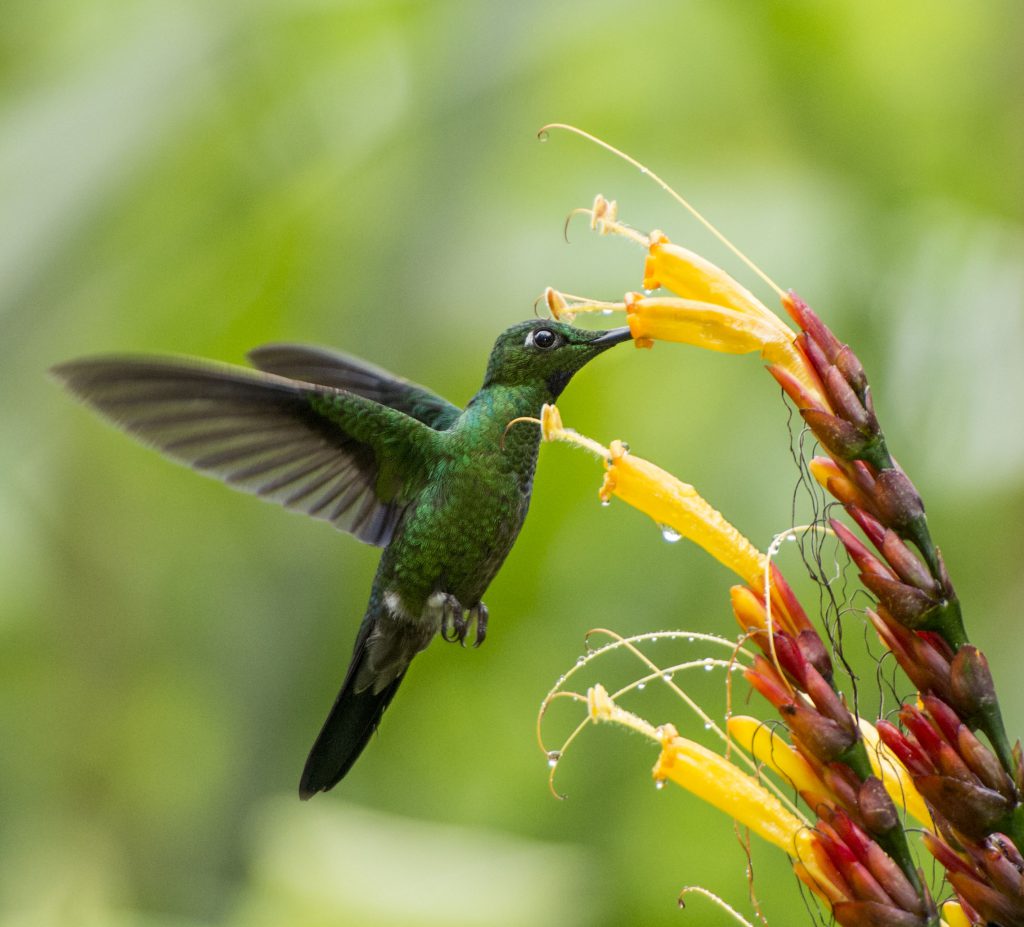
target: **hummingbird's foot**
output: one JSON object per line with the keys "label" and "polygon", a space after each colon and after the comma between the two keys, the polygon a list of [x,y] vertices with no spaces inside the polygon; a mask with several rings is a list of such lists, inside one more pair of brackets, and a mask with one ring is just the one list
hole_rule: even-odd
{"label": "hummingbird's foot", "polygon": [[448,642],[458,642],[464,646],[469,624],[465,616],[465,610],[457,598],[450,594],[444,594],[441,599],[441,616],[440,633],[443,639]]}
{"label": "hummingbird's foot", "polygon": [[484,641],[486,637],[488,618],[489,613],[487,607],[483,602],[479,602],[476,606],[469,610],[469,619],[471,623],[475,618],[476,626],[476,636],[473,644],[474,648],[479,647]]}

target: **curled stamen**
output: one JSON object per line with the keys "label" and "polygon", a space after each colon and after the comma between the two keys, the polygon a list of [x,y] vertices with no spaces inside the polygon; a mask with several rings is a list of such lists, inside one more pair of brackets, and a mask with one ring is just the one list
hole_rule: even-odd
{"label": "curled stamen", "polygon": [[638,169],[641,173],[649,177],[727,247],[782,298],[786,295],[784,290],[778,285],[692,205],[659,176],[644,165],[624,152],[590,133],[569,124],[557,123],[549,123],[541,128],[538,133],[539,138],[546,141],[551,129],[561,129],[581,137],[603,148],[622,160]]}
{"label": "curled stamen", "polygon": [[529,423],[544,427],[543,422],[538,418],[527,416],[523,416],[512,419],[508,422],[503,432],[499,445],[500,448],[503,452],[505,445],[505,440],[509,431],[513,425],[524,423]]}

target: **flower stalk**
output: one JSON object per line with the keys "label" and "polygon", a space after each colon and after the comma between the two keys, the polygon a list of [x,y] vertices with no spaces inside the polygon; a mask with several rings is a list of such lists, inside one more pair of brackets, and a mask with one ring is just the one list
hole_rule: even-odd
{"label": "flower stalk", "polygon": [[[873,726],[853,714],[836,684],[829,650],[776,567],[690,487],[614,442],[607,449],[564,428],[555,410],[545,410],[545,436],[587,446],[605,461],[602,501],[617,496],[705,548],[743,580],[730,591],[733,613],[743,633],[760,651],[744,669],[745,679],[777,709],[787,729],[788,740],[752,719],[729,719],[731,738],[794,787],[818,818],[794,867],[843,925],[936,925],[939,915],[910,852],[897,804],[925,825],[924,845],[942,868],[959,901],[943,905],[943,922],[951,925],[1024,925],[1024,766],[1020,744],[1010,745],[985,656],[967,637],[962,608],[939,549],[932,538],[921,495],[891,453],[875,409],[871,388],[861,361],[795,293],[775,288],[796,332],[724,271],[656,231],[645,235],[619,222],[615,202],[598,197],[587,213],[598,233],[626,237],[645,249],[641,292],[629,292],[621,302],[595,301],[548,290],[548,305],[556,315],[623,310],[638,347],[652,347],[655,341],[686,343],[722,353],[758,353],[825,453],[809,462],[816,481],[843,506],[861,536],[835,518],[828,522],[875,602],[865,615],[918,692],[917,702],[901,705],[897,725],[885,719]],[[695,767],[719,768],[669,726],[651,729],[663,747],[655,775],[685,784],[701,779]],[[723,808],[777,845],[782,845],[746,820],[750,813]],[[701,222],[709,223],[673,193]]]}

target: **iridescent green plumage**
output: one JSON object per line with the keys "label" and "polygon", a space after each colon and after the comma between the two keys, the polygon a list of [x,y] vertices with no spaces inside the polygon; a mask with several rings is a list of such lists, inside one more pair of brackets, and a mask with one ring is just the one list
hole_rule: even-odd
{"label": "iridescent green plumage", "polygon": [[384,549],[342,689],[310,753],[299,787],[303,799],[336,785],[358,757],[396,691],[412,658],[439,633],[463,642],[473,621],[478,644],[486,633],[487,611],[480,599],[514,543],[527,513],[540,440],[537,426],[508,426],[514,419],[538,415],[542,404],[554,401],[576,371],[603,350],[630,337],[628,329],[591,333],[556,322],[530,321],[510,328],[495,342],[482,388],[463,412],[427,390],[356,359],[324,349],[270,344],[249,354],[258,371],[185,359],[102,357],[69,362],[53,370],[72,391],[125,430],[170,456],[237,487],[322,519]]}

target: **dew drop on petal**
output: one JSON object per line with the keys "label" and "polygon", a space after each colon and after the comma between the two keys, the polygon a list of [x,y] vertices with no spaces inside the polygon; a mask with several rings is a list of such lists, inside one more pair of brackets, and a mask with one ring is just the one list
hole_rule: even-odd
{"label": "dew drop on petal", "polygon": [[676,543],[681,539],[682,535],[670,526],[666,525],[659,525],[664,540],[669,543]]}

